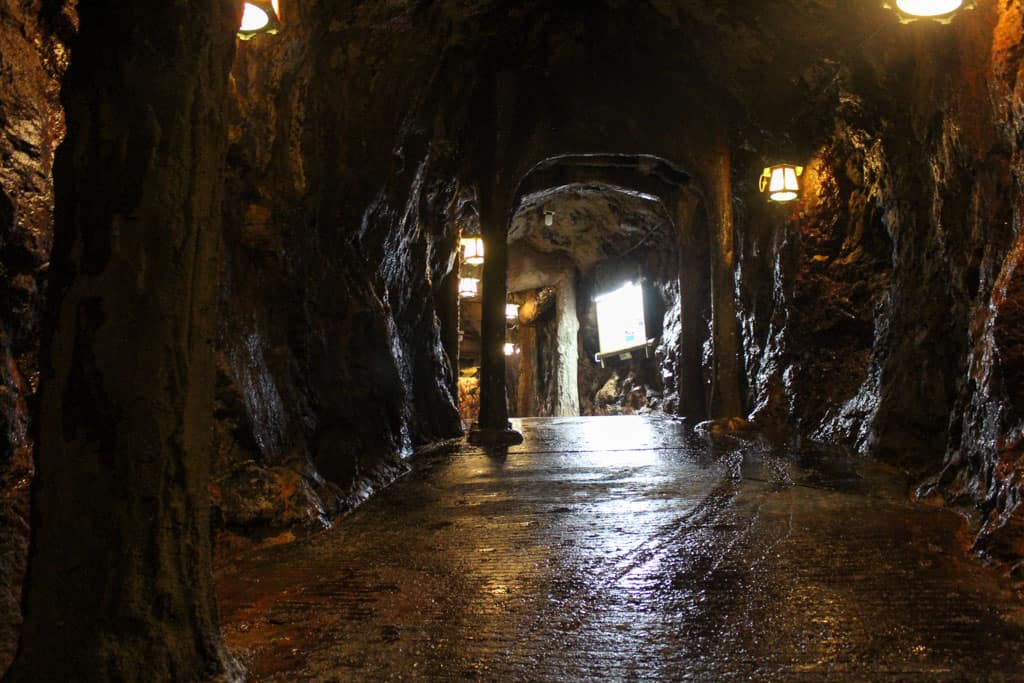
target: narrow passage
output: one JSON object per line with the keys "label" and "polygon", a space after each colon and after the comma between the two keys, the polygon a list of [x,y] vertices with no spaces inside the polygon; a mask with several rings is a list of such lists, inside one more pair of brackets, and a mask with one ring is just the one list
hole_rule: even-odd
{"label": "narrow passage", "polygon": [[908,502],[908,482],[895,471],[837,450],[774,448],[753,437],[696,437],[668,418],[602,417],[516,420],[527,441],[503,454],[465,447],[418,457],[411,473],[325,534],[292,545],[264,549],[233,561],[218,572],[218,588],[226,638],[254,679],[268,681],[336,681],[406,679],[561,680],[635,679],[660,680],[990,678],[1024,680],[1024,614],[1015,588],[965,552],[957,515]]}

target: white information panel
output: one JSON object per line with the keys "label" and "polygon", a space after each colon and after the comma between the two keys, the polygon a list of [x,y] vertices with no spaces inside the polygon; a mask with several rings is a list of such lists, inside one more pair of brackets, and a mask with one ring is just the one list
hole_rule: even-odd
{"label": "white information panel", "polygon": [[600,353],[604,354],[635,347],[645,344],[647,340],[642,286],[634,283],[628,283],[619,289],[595,298],[599,331]]}

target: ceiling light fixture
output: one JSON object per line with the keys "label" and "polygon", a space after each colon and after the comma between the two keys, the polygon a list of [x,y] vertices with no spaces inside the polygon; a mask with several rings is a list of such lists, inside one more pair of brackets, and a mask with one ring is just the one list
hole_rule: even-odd
{"label": "ceiling light fixture", "polygon": [[759,184],[760,192],[769,192],[769,197],[772,201],[781,202],[792,201],[798,197],[801,187],[799,178],[803,173],[803,167],[786,164],[781,164],[764,169]]}
{"label": "ceiling light fixture", "polygon": [[902,24],[924,19],[948,23],[960,10],[973,9],[975,3],[971,0],[895,0],[891,2],[886,2],[885,6],[896,11]]}
{"label": "ceiling light fixture", "polygon": [[479,281],[477,278],[460,278],[459,283],[459,296],[462,298],[469,298],[477,296]]}
{"label": "ceiling light fixture", "polygon": [[237,34],[240,39],[247,40],[259,34],[276,34],[281,29],[279,0],[252,0],[244,3],[242,20]]}
{"label": "ceiling light fixture", "polygon": [[462,238],[461,243],[463,250],[463,262],[472,265],[479,265],[484,263],[484,244],[482,238],[476,237],[471,238]]}

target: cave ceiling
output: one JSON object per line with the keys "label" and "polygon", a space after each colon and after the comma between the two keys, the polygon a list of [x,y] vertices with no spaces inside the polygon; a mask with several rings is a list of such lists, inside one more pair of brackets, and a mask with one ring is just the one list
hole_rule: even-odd
{"label": "cave ceiling", "polygon": [[593,78],[614,101],[622,79],[631,81],[631,89],[621,91],[625,97],[638,93],[637,81],[651,82],[652,106],[657,107],[657,89],[690,92],[695,107],[716,109],[716,116],[727,115],[736,123],[754,123],[755,128],[772,131],[784,129],[835,81],[841,69],[897,49],[902,38],[896,13],[884,8],[881,0],[866,2],[831,0],[779,0],[772,2],[701,0],[595,0],[588,2],[519,2],[491,1],[445,3],[457,41],[482,41],[495,51],[495,70],[519,65],[570,89]]}
{"label": "cave ceiling", "polygon": [[[541,253],[566,255],[582,272],[607,259],[627,256],[651,244],[670,244],[673,231],[664,206],[658,198],[624,188],[597,183],[580,183],[553,188],[526,196],[513,218],[509,236],[510,247],[514,253],[517,249],[528,248]],[[545,212],[552,212],[552,226],[546,225]]]}

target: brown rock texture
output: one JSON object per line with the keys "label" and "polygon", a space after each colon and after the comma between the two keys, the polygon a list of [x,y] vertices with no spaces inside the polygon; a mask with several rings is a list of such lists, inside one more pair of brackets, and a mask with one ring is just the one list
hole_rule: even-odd
{"label": "brown rock texture", "polygon": [[97,0],[79,6],[80,29],[61,93],[69,129],[55,161],[55,235],[46,326],[54,334],[41,351],[42,380],[37,470],[32,499],[33,536],[25,594],[25,618],[18,653],[6,681],[58,681],[237,680],[241,673],[221,641],[212,587],[209,497],[211,412],[215,373],[214,346],[225,144],[224,105],[238,17],[234,3],[122,3]]}
{"label": "brown rock texture", "polygon": [[[828,116],[806,114],[791,125],[818,131],[801,200],[789,208],[767,207],[756,199],[746,204],[739,269],[745,352],[752,418],[763,427],[787,425],[812,438],[846,444],[905,467],[923,482],[920,495],[940,493],[978,520],[977,549],[1012,562],[1022,557],[1022,465],[1017,444],[1023,423],[1014,401],[1024,321],[1017,313],[1021,184],[1019,86],[1022,51],[1021,9],[1013,3],[985,3],[946,26],[930,22],[886,26],[868,40],[862,58],[833,69],[834,78],[812,92],[819,98],[834,98]],[[744,177],[757,177],[753,163]]]}
{"label": "brown rock texture", "polygon": [[64,132],[63,114],[58,98],[61,77],[67,64],[66,41],[74,31],[73,4],[33,2],[0,2],[0,508],[0,673],[10,664],[21,618],[20,600],[29,539],[29,490],[34,470],[34,404],[38,381],[38,359],[41,315],[46,283],[46,271],[52,246],[53,192],[51,174],[54,151]]}
{"label": "brown rock texture", "polygon": [[[367,6],[361,15],[342,13],[327,23],[313,18],[314,8],[292,3],[285,8],[283,33],[239,44],[232,79],[228,190],[225,217],[226,252],[221,277],[215,476],[218,520],[234,532],[263,534],[295,524],[315,530],[403,472],[414,447],[461,434],[451,364],[443,346],[434,302],[454,293],[444,284],[454,265],[459,230],[454,218],[459,188],[449,134],[429,127],[430,107],[449,85],[435,73],[439,37],[422,35],[413,15]],[[295,480],[305,495],[285,498],[286,487],[264,485],[283,476]],[[249,497],[256,492],[273,513],[253,515]],[[330,40],[314,33],[326,26]]]}
{"label": "brown rock texture", "polygon": [[[281,34],[240,44],[231,62],[235,3],[89,3],[77,60],[63,83],[71,134],[57,171],[56,249],[49,271],[54,206],[49,161],[63,130],[57,94],[75,21],[70,4],[28,0],[0,4],[0,262],[5,306],[0,311],[0,666],[16,622],[35,432],[40,440],[33,609],[20,679],[31,680],[33,663],[59,681],[78,663],[98,677],[187,679],[237,674],[220,647],[208,581],[210,516],[228,548],[317,530],[401,473],[415,447],[458,435],[454,275],[460,216],[473,213],[486,240],[484,342],[479,408],[489,428],[503,429],[507,377],[497,355],[510,249],[505,249],[520,180],[555,156],[591,153],[616,161],[644,156],[627,174],[613,164],[602,169],[642,194],[663,192],[657,212],[604,198],[608,180],[586,165],[563,170],[577,189],[559,215],[580,215],[570,238],[542,229],[543,203],[526,204],[529,242],[543,253],[579,252],[573,292],[578,315],[596,292],[595,265],[649,238],[646,274],[661,293],[662,342],[651,364],[579,373],[585,412],[657,410],[733,420],[747,414],[764,431],[851,446],[912,471],[924,495],[936,494],[970,512],[978,527],[977,550],[1014,563],[1024,556],[1024,394],[1024,239],[1022,235],[1024,10],[1015,2],[983,0],[949,24],[901,23],[878,3],[747,3],[742,10],[711,0],[567,3],[288,2]],[[806,166],[804,195],[789,207],[769,206],[755,188],[762,167],[784,155]],[[560,347],[553,308],[526,324],[539,378],[551,375]],[[541,415],[557,412],[555,395],[508,391]],[[583,313],[582,346],[592,352],[593,325]],[[47,285],[52,293],[46,333],[39,323]],[[33,397],[42,365],[43,407]],[[672,219],[675,234],[649,229]],[[600,217],[608,231],[585,230]]]}
{"label": "brown rock texture", "polygon": [[460,415],[463,425],[469,427],[477,420],[479,409],[479,379],[475,377],[460,377],[458,382]]}

